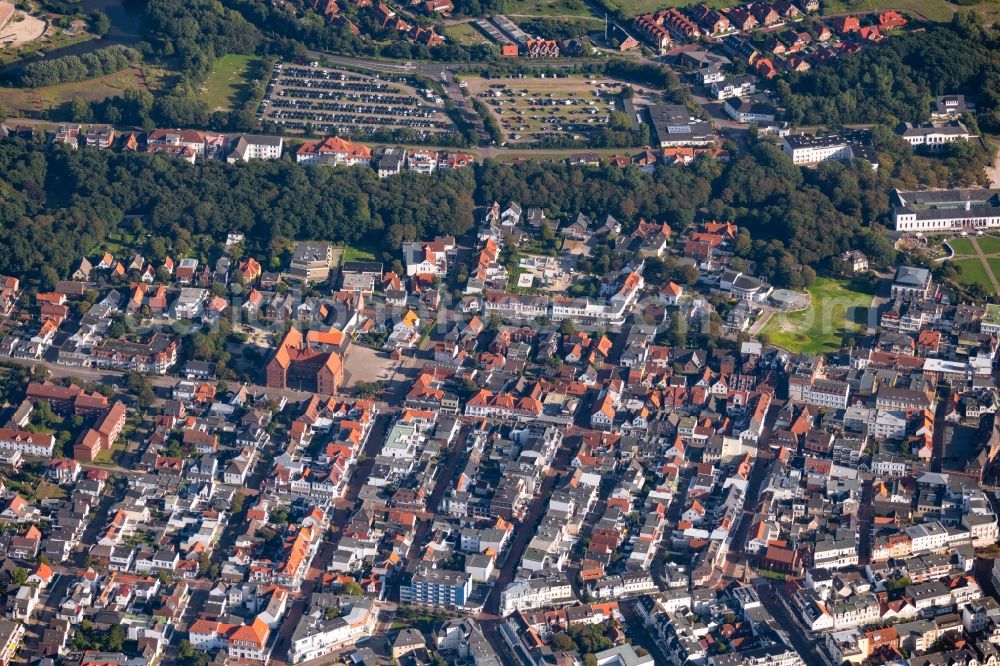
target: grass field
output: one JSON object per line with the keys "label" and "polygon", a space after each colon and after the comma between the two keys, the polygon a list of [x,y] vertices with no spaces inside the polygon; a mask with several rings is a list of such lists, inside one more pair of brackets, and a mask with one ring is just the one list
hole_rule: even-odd
{"label": "grass field", "polygon": [[994,276],[1000,276],[1000,256],[1000,238],[992,236],[986,236],[975,238],[952,238],[947,241],[955,253],[951,263],[960,270],[959,282],[966,285],[979,284],[989,294],[996,293],[987,268],[980,259],[975,249],[976,243],[986,256],[986,262]]}
{"label": "grass field", "polygon": [[[629,0],[622,3],[627,13],[632,16],[649,13],[673,7],[683,8],[699,4],[698,0]],[[718,9],[735,6],[742,3],[737,0],[705,0],[704,4],[714,9]]]}
{"label": "grass field", "polygon": [[509,16],[539,16],[556,17],[579,16],[595,16],[584,0],[512,0],[506,6],[505,14]]}
{"label": "grass field", "polygon": [[167,73],[162,70],[143,66],[141,70],[137,68],[131,68],[101,77],[33,89],[17,88],[4,89],[2,97],[3,106],[10,117],[36,117],[47,109],[55,109],[70,102],[75,98],[81,98],[90,102],[102,101],[110,97],[121,95],[128,87],[158,89]]}
{"label": "grass field", "polygon": [[[977,239],[978,244],[984,254],[988,255],[1000,253],[1000,238],[993,236],[984,236]],[[971,240],[970,242],[970,252],[971,250]]]}
{"label": "grass field", "polygon": [[368,261],[375,260],[375,254],[367,250],[348,245],[344,247],[344,251],[342,257],[341,262],[358,261]]}
{"label": "grass field", "polygon": [[202,93],[211,109],[227,111],[235,109],[242,105],[248,95],[250,84],[248,77],[254,66],[262,61],[258,56],[228,54],[217,59],[212,71],[202,87]]}
{"label": "grass field", "polygon": [[[987,258],[987,262],[994,276],[1000,279],[1000,258],[996,257]],[[987,283],[983,285],[987,288],[987,293],[993,293],[992,285],[991,283]]]}
{"label": "grass field", "polygon": [[993,289],[992,284],[981,261],[977,258],[954,259],[953,263],[960,271],[959,281],[964,284],[971,284],[978,283],[986,289],[987,293],[993,293]]}
{"label": "grass field", "polygon": [[451,25],[444,28],[444,34],[457,44],[466,46],[478,44],[487,44],[491,42],[470,22]]}
{"label": "grass field", "polygon": [[953,249],[956,257],[963,256],[975,256],[975,252],[971,240],[967,238],[952,238],[947,241],[949,246]]}
{"label": "grass field", "polygon": [[818,278],[809,290],[812,299],[810,307],[804,311],[787,314],[777,313],[765,327],[763,333],[767,335],[771,343],[796,353],[820,353],[840,349],[844,332],[855,332],[861,329],[866,319],[873,293],[855,290],[848,281],[829,278]]}
{"label": "grass field", "polygon": [[943,22],[949,21],[954,13],[959,10],[965,11],[972,10],[986,19],[990,24],[1000,18],[1000,4],[993,2],[982,2],[978,4],[966,6],[959,6],[943,0],[824,0],[821,4],[823,14],[827,15],[854,12],[854,13],[887,9],[907,10],[920,15],[931,21]]}

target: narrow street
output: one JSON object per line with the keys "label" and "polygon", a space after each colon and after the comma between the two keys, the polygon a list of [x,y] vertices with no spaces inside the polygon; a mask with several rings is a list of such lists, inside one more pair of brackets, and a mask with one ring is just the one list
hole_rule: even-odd
{"label": "narrow street", "polygon": [[865,566],[870,563],[871,551],[873,543],[873,515],[872,511],[873,487],[871,478],[865,478],[862,483],[862,494],[858,512],[858,557],[860,566]]}
{"label": "narrow street", "polygon": [[619,607],[625,621],[626,630],[632,643],[645,649],[654,659],[654,664],[669,664],[673,662],[666,653],[660,643],[645,625],[642,618],[635,609],[636,599],[620,601]]}
{"label": "narrow street", "polygon": [[[463,425],[453,443],[443,464],[439,468],[438,476],[433,489],[426,503],[427,509],[431,514],[435,514],[440,503],[455,474],[459,462],[464,458],[465,444],[469,434],[469,426]],[[412,562],[419,561],[419,554],[433,520],[425,518],[418,521],[413,540],[407,559]],[[387,595],[388,599],[394,602],[399,602],[399,579],[392,581],[392,586]]]}
{"label": "narrow street", "polygon": [[811,632],[807,632],[796,619],[792,617],[778,596],[779,591],[774,588],[781,583],[773,583],[761,578],[756,586],[762,605],[775,619],[785,637],[810,666],[831,666],[825,652],[819,646],[820,640],[812,636]]}
{"label": "narrow street", "polygon": [[746,567],[745,551],[748,533],[756,513],[762,485],[767,478],[773,461],[773,457],[769,450],[759,451],[754,461],[748,480],[747,488],[743,500],[743,510],[740,515],[739,520],[732,534],[731,547],[727,557],[727,568],[734,572],[737,567]]}
{"label": "narrow street", "polygon": [[514,539],[505,556],[484,607],[486,612],[495,614],[499,612],[500,596],[504,587],[513,580],[514,574],[529,543],[547,507],[550,496],[557,482],[568,468],[569,462],[574,452],[568,449],[564,440],[541,486],[535,494],[526,512],[523,520],[516,523]]}

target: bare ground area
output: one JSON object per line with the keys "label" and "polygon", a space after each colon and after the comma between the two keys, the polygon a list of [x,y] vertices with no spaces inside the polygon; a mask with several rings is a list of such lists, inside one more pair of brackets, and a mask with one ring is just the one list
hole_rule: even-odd
{"label": "bare ground area", "polygon": [[46,22],[18,10],[9,24],[0,31],[0,46],[17,46],[31,42],[41,37],[46,29]]}
{"label": "bare ground area", "polygon": [[399,361],[390,358],[388,353],[375,350],[365,346],[352,344],[346,352],[344,358],[345,384],[352,386],[360,382],[388,381],[394,373],[395,368],[399,365]]}

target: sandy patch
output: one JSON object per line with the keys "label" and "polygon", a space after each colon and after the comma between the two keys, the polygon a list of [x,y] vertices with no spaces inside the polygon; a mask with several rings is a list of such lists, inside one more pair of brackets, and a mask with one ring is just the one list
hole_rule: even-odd
{"label": "sandy patch", "polygon": [[44,34],[46,27],[46,22],[23,12],[18,11],[7,25],[0,32],[0,46],[17,46],[31,42],[39,38]]}

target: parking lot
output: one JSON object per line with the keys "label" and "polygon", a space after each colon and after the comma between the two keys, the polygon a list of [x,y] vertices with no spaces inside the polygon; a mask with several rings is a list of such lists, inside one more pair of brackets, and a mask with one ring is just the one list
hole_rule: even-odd
{"label": "parking lot", "polygon": [[592,79],[566,75],[556,78],[550,76],[536,75],[522,78],[495,79],[469,78],[467,82],[470,94],[483,100],[497,119],[508,143],[512,145],[533,143],[558,138],[584,140],[595,131],[608,126],[613,111],[622,111],[620,96],[624,83],[606,78]]}
{"label": "parking lot", "polygon": [[373,133],[409,129],[420,139],[454,131],[454,125],[445,113],[443,100],[432,91],[416,88],[407,80],[386,75],[366,75],[338,69],[278,63],[258,112],[258,120],[276,122],[292,132],[304,132],[308,129],[317,134],[336,134],[362,139]]}

